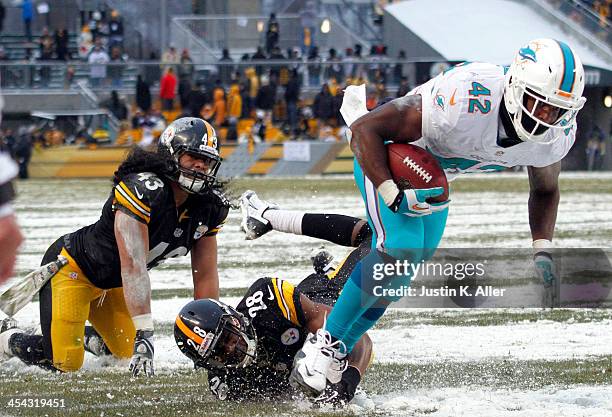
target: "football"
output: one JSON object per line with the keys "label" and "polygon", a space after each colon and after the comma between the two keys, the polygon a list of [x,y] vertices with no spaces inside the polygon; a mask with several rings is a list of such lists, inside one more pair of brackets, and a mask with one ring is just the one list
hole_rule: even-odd
{"label": "football", "polygon": [[426,200],[431,203],[438,202],[443,202],[447,200],[449,195],[448,181],[442,168],[436,158],[426,150],[417,146],[409,144],[391,144],[387,145],[388,153],[388,162],[390,170],[394,180],[400,189],[421,189],[439,187],[443,187],[445,191],[442,195]]}

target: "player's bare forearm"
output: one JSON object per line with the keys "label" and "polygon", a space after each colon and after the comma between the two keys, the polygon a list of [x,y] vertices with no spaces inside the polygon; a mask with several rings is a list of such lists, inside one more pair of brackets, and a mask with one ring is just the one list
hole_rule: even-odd
{"label": "player's bare forearm", "polygon": [[533,240],[543,239],[552,240],[554,233],[560,195],[558,180],[561,166],[560,161],[554,164],[543,168],[528,167],[530,190],[528,206],[530,227]]}
{"label": "player's bare forearm", "polygon": [[12,276],[16,259],[17,250],[22,242],[23,238],[15,218],[14,215],[11,214],[0,218],[0,247],[2,250],[0,253],[0,284]]}
{"label": "player's bare forearm", "polygon": [[383,142],[390,140],[397,142],[410,142],[421,138],[421,95],[413,95],[399,98],[385,104],[357,119],[350,127],[352,133],[351,148],[365,174],[377,187],[383,182],[392,178],[388,167],[387,154]]}
{"label": "player's bare forearm", "polygon": [[360,372],[361,376],[364,375],[370,363],[372,356],[372,342],[368,335],[364,334],[358,342],[356,343],[348,357],[348,365],[357,368]]}
{"label": "player's bare forearm", "polygon": [[122,282],[125,300],[129,313],[133,317],[151,313],[151,287],[147,267],[148,239],[148,230],[146,225],[134,219],[121,211],[117,211],[115,215],[114,230],[120,257]]}
{"label": "player's bare forearm", "polygon": [[193,246],[191,255],[192,269],[192,273],[194,288],[194,299],[210,298],[219,299],[219,283],[217,259],[217,245],[216,236],[201,237]]}

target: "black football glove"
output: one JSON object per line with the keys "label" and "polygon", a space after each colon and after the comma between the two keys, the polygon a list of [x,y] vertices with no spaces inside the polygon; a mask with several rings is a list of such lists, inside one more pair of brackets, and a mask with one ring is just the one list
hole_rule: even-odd
{"label": "black football glove", "polygon": [[153,330],[137,330],[134,345],[133,355],[130,362],[129,369],[133,376],[138,376],[142,368],[146,376],[153,376],[154,374],[153,360],[154,354],[154,349],[152,340],[153,334]]}

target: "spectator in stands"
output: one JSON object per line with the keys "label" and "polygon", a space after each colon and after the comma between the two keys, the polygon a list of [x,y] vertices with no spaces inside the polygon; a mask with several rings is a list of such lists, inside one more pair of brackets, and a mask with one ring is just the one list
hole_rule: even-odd
{"label": "spectator in stands", "polygon": [[297,133],[298,125],[298,105],[300,98],[300,84],[297,71],[295,69],[291,71],[289,81],[286,83],[284,96],[287,108],[287,119],[290,129],[291,135],[295,135]]}
{"label": "spectator in stands", "polygon": [[247,80],[247,86],[246,105],[247,111],[246,116],[250,117],[250,113],[251,113],[255,106],[256,99],[259,89],[260,85],[258,76],[254,67],[248,67],[245,71],[245,76]]}
{"label": "spectator in stands", "polygon": [[[50,35],[47,27],[44,27],[42,31],[38,42],[39,44],[39,61],[49,61],[53,59],[54,48],[54,44],[53,39]],[[40,70],[40,74],[41,84],[43,87],[47,87],[49,83],[51,74],[51,68],[46,65],[41,65]]]}
{"label": "spectator in stands", "polygon": [[113,88],[118,88],[122,87],[123,83],[123,79],[124,65],[125,61],[122,54],[121,48],[117,45],[114,45],[111,50],[110,63],[113,64],[109,68],[108,72],[111,79],[111,84]]}
{"label": "spectator in stands", "polygon": [[4,26],[4,21],[6,14],[6,8],[3,3],[2,0],[0,0],[0,33],[2,33]]}
{"label": "spectator in stands", "polygon": [[214,126],[219,127],[224,126],[226,121],[226,117],[227,109],[225,97],[225,92],[221,82],[221,80],[217,80],[215,87],[213,90],[213,110],[214,118],[212,122]]}
{"label": "spectator in stands", "polygon": [[165,69],[171,66],[174,68],[174,72],[176,73],[176,67],[180,62],[180,58],[174,44],[170,44],[168,49],[163,53],[161,61],[162,63],[162,68]]}
{"label": "spectator in stands", "polygon": [[266,51],[269,55],[273,48],[277,46],[279,41],[280,31],[279,24],[276,18],[275,13],[271,13],[269,19],[267,23],[266,40]]}
{"label": "spectator in stands", "polygon": [[[280,76],[281,70],[287,66],[279,63],[274,64],[270,65],[270,71],[269,69],[270,79],[271,83],[278,84]],[[268,60],[281,61],[286,59],[278,46],[273,48],[271,53]]]}
{"label": "spectator in stands", "polygon": [[231,80],[232,74],[234,70],[234,66],[230,64],[233,63],[233,60],[229,54],[229,50],[227,48],[223,48],[222,52],[222,56],[218,61],[223,65],[219,65],[218,74],[219,72],[219,77],[224,85],[230,84]]}
{"label": "spectator in stands", "polygon": [[206,103],[207,99],[205,92],[203,90],[203,85],[201,81],[197,81],[192,87],[187,99],[188,103],[185,111],[187,111],[189,116],[201,118],[202,109]]}
{"label": "spectator in stands", "polygon": [[179,99],[181,103],[181,108],[186,108],[188,100],[189,93],[191,90],[191,85],[193,82],[193,71],[194,73],[193,62],[187,49],[183,49],[181,52],[181,59],[178,68],[179,90]]}
{"label": "spectator in stands", "polygon": [[69,60],[70,56],[69,55],[68,42],[69,44],[69,36],[67,30],[63,27],[61,27],[55,31],[54,36],[54,40],[56,56],[58,60],[64,61]]}
{"label": "spectator in stands", "polygon": [[79,41],[78,39],[79,47],[79,51],[78,51],[80,59],[87,59],[93,47],[93,36],[90,28],[88,25],[84,25],[79,36]]}
{"label": "spectator in stands", "polygon": [[238,83],[233,83],[230,87],[227,102],[227,109],[228,123],[235,126],[242,115],[242,98],[240,94],[240,87]]}
{"label": "spectator in stands", "polygon": [[[189,53],[188,49],[182,49],[178,67],[178,73],[179,81],[183,80],[187,80],[190,84],[193,78],[194,68],[193,61]],[[189,84],[189,89],[191,86]]]}
{"label": "spectator in stands", "polygon": [[17,139],[14,150],[15,155],[15,159],[18,164],[19,168],[19,175],[18,173],[20,179],[29,179],[29,173],[28,168],[32,153],[32,137],[28,128],[23,125],[19,130]]}
{"label": "spectator in stands", "polygon": [[400,81],[397,93],[396,92],[396,97],[402,97],[406,95],[411,89],[411,88],[408,82],[408,78],[404,76],[402,76],[400,80]]}
{"label": "spectator in stands", "polygon": [[34,14],[34,8],[32,0],[22,0],[21,6],[22,10],[22,18],[24,26],[25,31],[25,35],[28,41],[28,42],[32,42],[31,22],[33,18]]}
{"label": "spectator in stands", "polygon": [[302,28],[302,53],[308,55],[313,44],[313,40],[316,30],[318,15],[316,3],[314,0],[307,0],[300,12],[300,20]]}
{"label": "spectator in stands", "polygon": [[[267,57],[263,50],[262,46],[258,46],[255,53],[251,56],[251,60],[256,61],[261,61],[266,59]],[[255,65],[255,70],[257,74],[257,76],[261,76],[263,74],[264,68],[262,65]]]}
{"label": "spectator in stands", "polygon": [[145,113],[149,111],[151,107],[151,94],[149,85],[140,74],[137,76],[136,91],[136,105],[141,111]]}
{"label": "spectator in stands", "polygon": [[110,44],[109,40],[110,34],[110,29],[108,24],[102,14],[100,14],[100,18],[96,20],[96,33],[94,37],[94,41],[100,38],[102,45],[105,49],[110,50]]}
{"label": "spectator in stands", "polygon": [[342,61],[342,57],[338,56],[335,48],[330,48],[328,53],[329,53],[327,60],[327,66],[325,72],[325,79],[328,80],[333,79],[337,81],[335,82],[342,83],[344,80],[343,68]]}
{"label": "spectator in stands", "polygon": [[102,46],[100,38],[96,39],[94,48],[90,54],[89,53],[88,62],[90,65],[90,82],[92,87],[100,87],[105,79],[107,74],[107,65],[110,60],[110,58],[107,53]]}
{"label": "spectator in stands", "polygon": [[255,100],[255,105],[256,109],[264,112],[264,116],[267,121],[271,119],[272,112],[276,99],[276,90],[275,86],[271,83],[268,76],[263,75],[261,78],[261,86],[258,91]]}
{"label": "spectator in stands", "polygon": [[120,121],[127,120],[128,116],[128,110],[126,105],[124,101],[120,98],[118,92],[112,89],[110,98],[102,103],[101,106],[107,109]]}
{"label": "spectator in stands", "polygon": [[319,55],[318,47],[314,46],[310,49],[310,52],[307,58],[308,62],[308,72],[309,84],[311,87],[320,85],[321,62],[321,58]]}
{"label": "spectator in stands", "polygon": [[124,34],[124,29],[122,20],[118,11],[114,9],[111,12],[111,18],[108,23],[109,33],[109,47],[112,49],[114,46],[118,46],[123,52]]}
{"label": "spectator in stands", "polygon": [[320,92],[316,95],[314,99],[313,108],[314,116],[318,119],[318,123],[320,128],[327,125],[334,116],[334,108],[333,97],[330,92],[328,84],[324,83],[321,88]]}
{"label": "spectator in stands", "polygon": [[174,100],[176,96],[177,79],[174,73],[174,68],[171,66],[169,66],[160,81],[160,92],[159,94],[162,101],[162,110],[173,110],[174,106]]}
{"label": "spectator in stands", "polygon": [[594,125],[587,136],[588,140],[586,148],[587,162],[587,167],[588,171],[596,171],[602,169],[603,161],[606,151],[606,139],[605,134],[601,128],[597,125]]}

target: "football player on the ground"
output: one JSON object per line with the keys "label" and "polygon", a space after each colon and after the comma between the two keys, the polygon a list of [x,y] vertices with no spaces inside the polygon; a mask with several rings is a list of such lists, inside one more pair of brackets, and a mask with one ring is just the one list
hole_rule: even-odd
{"label": "football player on the ground", "polygon": [[[304,226],[294,232],[348,246],[357,246],[338,268],[334,267],[331,255],[326,251],[319,251],[312,259],[315,271],[296,286],[279,278],[261,278],[252,285],[235,309],[215,300],[196,300],[185,305],[176,318],[174,332],[176,341],[182,352],[194,361],[195,366],[208,369],[209,388],[216,397],[223,400],[269,399],[292,396],[295,392],[289,384],[289,377],[296,354],[303,345],[308,335],[321,327],[357,261],[369,252],[369,226],[363,220],[342,215],[304,214],[299,222]],[[365,333],[357,343],[345,363],[337,363],[338,367],[329,373],[326,389],[315,399],[316,403],[346,404],[352,400],[356,389],[371,360],[372,348],[370,338]],[[243,194],[243,218],[249,225],[248,237],[257,238],[273,228],[269,222],[257,220],[262,213],[285,212],[259,200],[253,192]]]}
{"label": "football player on the ground", "polygon": [[103,208],[101,217],[96,223],[59,238],[44,254],[42,265],[55,260],[61,253],[69,262],[39,290],[42,336],[27,334],[16,328],[13,319],[5,319],[0,330],[0,353],[18,357],[25,362],[63,371],[77,371],[83,364],[85,320],[89,320],[112,354],[120,358],[131,358],[130,370],[135,376],[141,371],[148,375],[153,375],[153,321],[151,315],[151,288],[148,270],[168,258],[185,255],[191,251],[191,260],[194,298],[218,298],[217,244],[216,235],[227,217],[229,205],[223,194],[215,189],[216,176],[221,162],[215,131],[209,123],[197,118],[181,118],[170,124],[162,134],[157,152],[149,152],[136,147],[115,172],[113,189]]}
{"label": "football player on the ground", "polygon": [[[550,255],[559,199],[558,177],[562,160],[575,142],[576,116],[586,100],[582,95],[585,83],[581,61],[567,44],[550,39],[539,39],[529,43],[519,50],[509,68],[485,63],[464,63],[444,72],[406,95],[383,105],[368,114],[363,87],[348,87],[344,97],[341,112],[350,129],[351,147],[355,155],[354,176],[365,203],[369,223],[374,231],[372,257],[362,260],[352,273],[324,326],[306,342],[292,372],[291,380],[309,392],[322,392],[326,386],[326,377],[333,363],[343,360],[363,334],[378,321],[393,298],[377,296],[373,290],[372,268],[375,264],[396,259],[417,263],[432,257],[442,237],[448,213],[447,203],[429,204],[426,199],[443,193],[442,189],[400,190],[392,178],[387,161],[385,141],[412,142],[427,149],[436,156],[449,175],[465,172],[488,172],[520,165],[528,166],[530,190],[528,208],[536,268],[547,288],[555,288],[559,284],[554,274]],[[390,279],[389,288],[410,285],[411,275]]]}
{"label": "football player on the ground", "polygon": [[14,190],[11,182],[17,173],[17,167],[7,154],[0,153],[0,248],[3,248],[0,252],[0,284],[12,276],[18,248],[22,242],[23,238],[13,213],[13,209],[10,203],[14,196]]}

